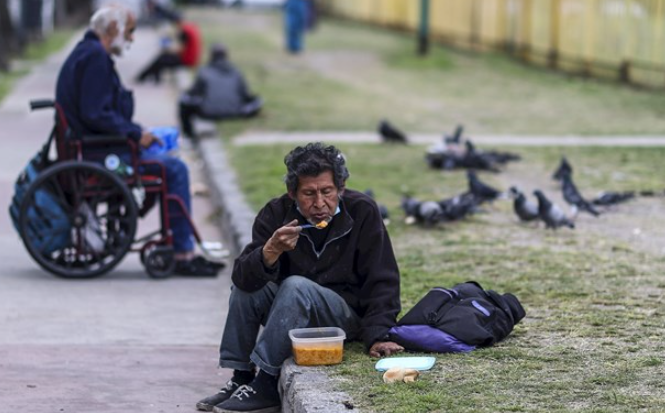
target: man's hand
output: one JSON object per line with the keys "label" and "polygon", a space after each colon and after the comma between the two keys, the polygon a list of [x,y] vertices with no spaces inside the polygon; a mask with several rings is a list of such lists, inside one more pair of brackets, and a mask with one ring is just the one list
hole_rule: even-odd
{"label": "man's hand", "polygon": [[369,350],[369,356],[377,358],[394,354],[404,351],[404,348],[398,344],[393,342],[375,342]]}
{"label": "man's hand", "polygon": [[144,148],[148,148],[153,142],[157,142],[159,146],[163,146],[163,142],[157,137],[150,132],[148,131],[143,131],[139,141],[140,146]]}
{"label": "man's hand", "polygon": [[296,246],[302,228],[298,224],[298,220],[293,220],[284,226],[276,230],[271,237],[266,243],[263,248],[263,253],[264,263],[268,266],[273,266],[277,261],[280,255],[284,252],[293,250]]}

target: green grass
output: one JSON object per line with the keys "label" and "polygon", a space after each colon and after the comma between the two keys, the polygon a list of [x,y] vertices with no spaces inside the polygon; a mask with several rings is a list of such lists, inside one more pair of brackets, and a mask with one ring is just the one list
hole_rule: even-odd
{"label": "green grass", "polygon": [[25,69],[20,70],[13,70],[8,73],[4,73],[0,72],[0,103],[4,98],[11,90],[16,81],[29,72]]}
{"label": "green grass", "polygon": [[451,131],[457,123],[464,123],[471,134],[579,134],[583,135],[662,134],[665,129],[665,97],[662,93],[637,90],[611,83],[577,78],[524,65],[498,53],[464,53],[434,45],[430,56],[424,59],[415,55],[415,39],[408,35],[354,23],[324,19],[316,31],[307,35],[305,52],[300,56],[289,56],[282,49],[283,37],[280,13],[241,13],[227,10],[220,12],[191,10],[190,16],[201,24],[207,44],[222,41],[228,45],[232,59],[245,73],[252,88],[266,100],[264,115],[256,119],[238,123],[221,122],[223,136],[233,136],[247,130],[363,130],[374,130],[379,119],[389,118],[408,132],[434,132]]}
{"label": "green grass", "polygon": [[15,70],[11,70],[7,73],[0,73],[0,102],[9,93],[17,80],[24,76],[29,72],[29,68],[36,63],[41,61],[47,57],[52,53],[57,51],[63,48],[71,38],[75,32],[73,29],[57,29],[41,42],[30,43],[26,49],[23,55],[18,58],[27,62],[19,69]]}
{"label": "green grass", "polygon": [[[342,388],[350,394],[356,407],[373,412],[479,412],[515,411],[520,412],[626,412],[641,411],[656,412],[665,410],[665,391],[661,375],[665,345],[665,308],[663,304],[665,259],[640,248],[624,236],[609,236],[607,231],[640,226],[638,212],[641,204],[662,203],[662,199],[640,199],[598,218],[579,217],[576,231],[550,231],[516,223],[509,202],[503,201],[463,222],[426,229],[403,224],[399,207],[400,194],[406,190],[423,199],[438,199],[461,192],[466,187],[464,173],[427,170],[423,160],[424,146],[339,145],[347,157],[351,176],[348,186],[357,189],[373,188],[380,202],[387,204],[393,216],[389,229],[400,267],[403,310],[407,310],[433,286],[447,286],[473,279],[494,290],[515,293],[524,304],[528,315],[508,339],[493,347],[462,355],[437,355],[436,367],[414,384],[384,384],[359,342],[346,345],[344,363],[327,371],[342,378]],[[481,174],[481,178],[505,189],[513,180],[524,179],[525,170],[536,176],[534,182],[554,195],[558,190],[548,177],[563,152],[574,165],[577,184],[588,193],[602,189],[620,190],[663,186],[665,148],[585,148],[516,148],[524,159],[498,175]],[[261,146],[229,146],[230,157],[241,174],[241,186],[255,210],[270,198],[283,193],[283,155],[292,148],[288,145]]]}
{"label": "green grass", "polygon": [[[430,201],[452,196],[466,190],[465,173],[432,171],[423,163],[424,146],[342,145],[351,173],[349,188],[374,190],[379,202],[387,205],[394,219],[388,227],[401,271],[401,299],[405,312],[432,287],[474,280],[497,291],[517,294],[528,314],[504,343],[464,355],[437,355],[437,366],[412,385],[385,385],[359,343],[347,343],[344,363],[326,370],[336,376],[361,410],[379,412],[665,412],[665,389],[661,375],[665,345],[665,280],[663,198],[642,198],[611,210],[599,218],[579,216],[576,230],[549,231],[516,222],[510,202],[499,201],[465,221],[426,229],[404,225],[399,205],[403,192]],[[207,43],[222,41],[229,46],[232,60],[245,72],[252,88],[267,100],[264,114],[255,120],[220,123],[232,163],[239,172],[242,189],[255,210],[284,192],[282,159],[293,145],[237,146],[229,139],[246,131],[371,131],[384,116],[409,132],[443,132],[463,122],[469,133],[560,134],[662,134],[665,129],[665,96],[601,82],[584,80],[525,66],[499,54],[468,54],[437,46],[425,61],[414,54],[415,40],[408,36],[355,23],[325,20],[316,32],[307,36],[305,54],[294,57],[283,53],[280,14],[217,12],[191,11],[202,26]],[[575,167],[575,182],[588,197],[602,190],[663,190],[665,149],[659,148],[514,148],[524,159],[499,174],[481,174],[482,179],[503,189],[516,184],[528,194],[538,187],[561,204],[560,189],[549,177],[564,153]]]}

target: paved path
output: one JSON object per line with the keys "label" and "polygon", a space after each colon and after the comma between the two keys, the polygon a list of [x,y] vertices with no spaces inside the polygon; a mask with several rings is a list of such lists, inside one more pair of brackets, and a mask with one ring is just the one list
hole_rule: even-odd
{"label": "paved path", "polygon": [[[44,272],[29,258],[5,211],[0,217],[0,413],[33,412],[193,412],[195,402],[227,380],[225,372],[216,369],[217,349],[225,318],[230,282],[228,271],[217,278],[173,278],[157,282],[147,277],[135,253],[128,255],[118,268],[111,273],[93,280],[63,280]],[[16,176],[46,139],[52,125],[52,111],[28,112],[28,100],[53,97],[55,81],[60,66],[73,44],[62,52],[53,56],[23,79],[0,105],[0,140],[4,142],[0,157],[0,192],[5,206],[9,205]],[[175,125],[175,93],[170,85],[133,85],[131,81],[139,69],[154,55],[158,42],[156,34],[147,28],[137,31],[135,44],[125,58],[118,60],[118,68],[126,84],[134,90],[137,103],[137,119],[145,125]],[[207,198],[194,198],[194,218],[206,239],[219,240],[220,234],[209,219],[212,210]],[[202,181],[199,164],[192,151],[184,150],[182,156],[190,165],[193,183]],[[156,222],[154,214],[139,225],[139,233],[146,233]]]}
{"label": "paved path", "polygon": [[[476,144],[492,144],[508,146],[618,146],[628,147],[643,146],[649,147],[665,146],[665,136],[531,136],[496,135],[475,135],[469,138]],[[254,145],[284,143],[298,143],[318,141],[344,143],[379,143],[380,139],[377,133],[358,132],[249,132],[232,139],[235,145]],[[442,135],[428,134],[414,134],[409,136],[409,141],[416,144],[432,144],[441,142]]]}

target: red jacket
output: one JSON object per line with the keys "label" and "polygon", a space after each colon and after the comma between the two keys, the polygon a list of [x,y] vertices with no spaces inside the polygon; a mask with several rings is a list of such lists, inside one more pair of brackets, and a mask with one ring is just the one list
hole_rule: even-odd
{"label": "red jacket", "polygon": [[182,49],[180,53],[180,57],[183,65],[191,67],[197,66],[201,55],[201,36],[198,27],[191,23],[182,22],[180,26],[180,34],[182,42]]}

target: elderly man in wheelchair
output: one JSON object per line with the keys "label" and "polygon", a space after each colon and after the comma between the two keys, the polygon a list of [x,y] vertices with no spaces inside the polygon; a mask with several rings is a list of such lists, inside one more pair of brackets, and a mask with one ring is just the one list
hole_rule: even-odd
{"label": "elderly man in wheelchair", "polygon": [[[161,140],[132,121],[134,106],[132,93],[123,87],[114,66],[112,56],[120,56],[133,39],[135,19],[131,12],[121,7],[107,7],[99,10],[92,16],[89,29],[62,66],[56,86],[56,101],[31,101],[32,109],[51,107],[56,108],[56,123],[49,140],[42,150],[31,162],[17,182],[17,195],[11,208],[12,217],[31,256],[46,270],[65,277],[88,277],[102,274],[113,268],[129,250],[140,252],[142,261],[151,276],[158,278],[170,275],[214,276],[225,265],[221,262],[195,255],[193,237],[205,249],[189,215],[191,210],[188,168],[180,159],[164,154],[150,154],[146,149],[153,145],[164,145]],[[137,216],[145,214],[155,202],[159,204],[161,229],[134,241]],[[49,149],[54,139],[58,159],[49,161]]]}

